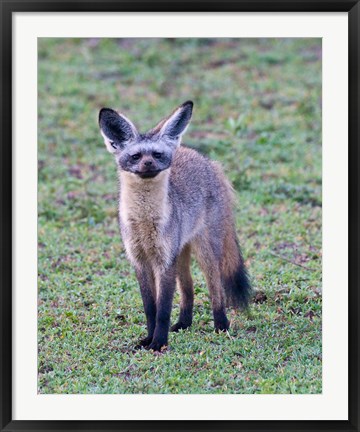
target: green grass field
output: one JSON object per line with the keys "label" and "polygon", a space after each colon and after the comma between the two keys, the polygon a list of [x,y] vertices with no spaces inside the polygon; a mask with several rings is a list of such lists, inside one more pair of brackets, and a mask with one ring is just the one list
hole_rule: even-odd
{"label": "green grass field", "polygon": [[[39,97],[38,152],[38,392],[43,393],[241,393],[322,393],[321,304],[321,273],[322,251],[321,226],[321,39],[39,39],[38,88]],[[231,326],[228,334],[216,334],[213,329],[212,314],[204,279],[194,262],[195,304],[194,323],[191,329],[170,335],[168,350],[162,354],[133,349],[138,339],[145,335],[145,321],[140,294],[133,270],[126,259],[117,224],[117,179],[115,163],[105,148],[97,126],[98,111],[103,105],[121,110],[134,121],[140,130],[147,130],[188,98],[195,103],[192,123],[183,142],[220,162],[237,192],[236,218],[238,234],[256,293],[248,312],[229,311]],[[179,296],[175,295],[172,322],[178,317]]]}

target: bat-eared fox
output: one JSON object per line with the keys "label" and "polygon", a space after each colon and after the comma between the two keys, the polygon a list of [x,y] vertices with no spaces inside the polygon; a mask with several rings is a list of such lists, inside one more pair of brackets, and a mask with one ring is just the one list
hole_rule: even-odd
{"label": "bat-eared fox", "polygon": [[119,208],[119,224],[127,255],[134,267],[140,287],[147,323],[147,335],[138,345],[158,352],[167,345],[173,296],[177,284],[181,294],[180,315],[176,324],[171,327],[171,332],[188,328],[192,323],[194,296],[193,283],[190,272],[190,258],[193,253],[206,278],[212,305],[215,331],[226,331],[230,324],[226,314],[226,306],[246,308],[251,292],[249,280],[236,235],[233,213],[233,190],[218,164],[208,159],[192,149],[181,145],[181,138],[188,126],[192,115],[193,103],[187,100],[149,132],[140,133],[129,119],[122,114],[108,108],[101,109],[99,115],[99,126],[108,151],[114,155],[117,165],[120,185]]}

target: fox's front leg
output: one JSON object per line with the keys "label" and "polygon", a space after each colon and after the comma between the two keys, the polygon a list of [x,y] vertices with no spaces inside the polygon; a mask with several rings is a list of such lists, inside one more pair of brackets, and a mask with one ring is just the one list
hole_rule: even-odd
{"label": "fox's front leg", "polygon": [[147,330],[148,334],[146,338],[140,340],[137,347],[143,347],[147,348],[151,343],[152,341],[156,323],[156,297],[155,299],[156,292],[154,276],[151,267],[147,266],[135,268],[136,274],[140,287],[143,303],[145,313],[147,322]]}
{"label": "fox's front leg", "polygon": [[168,268],[157,275],[157,289],[158,291],[156,305],[156,325],[151,344],[149,345],[149,349],[153,349],[155,351],[160,351],[162,347],[166,346],[168,343],[168,337],[170,322],[170,318],[173,298],[175,290],[176,280],[176,262]]}

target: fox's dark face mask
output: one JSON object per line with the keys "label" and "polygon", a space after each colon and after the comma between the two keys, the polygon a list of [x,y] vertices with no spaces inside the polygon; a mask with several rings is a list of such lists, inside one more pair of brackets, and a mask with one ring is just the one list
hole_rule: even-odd
{"label": "fox's dark face mask", "polygon": [[180,144],[182,136],[187,128],[191,118],[193,103],[189,101],[179,107],[168,117],[164,119],[154,128],[144,134],[139,133],[137,129],[131,121],[126,117],[109,108],[102,108],[99,114],[99,126],[107,148],[109,152],[113,153],[120,169],[137,175],[142,178],[152,178],[162,171],[170,167],[173,155],[176,149]]}

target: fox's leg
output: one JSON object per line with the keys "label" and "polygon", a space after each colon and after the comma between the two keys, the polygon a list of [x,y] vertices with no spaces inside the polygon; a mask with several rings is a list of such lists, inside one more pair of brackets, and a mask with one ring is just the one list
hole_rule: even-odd
{"label": "fox's leg", "polygon": [[162,347],[167,345],[168,341],[168,337],[172,304],[175,289],[176,279],[176,262],[166,269],[160,272],[155,276],[158,293],[157,292],[156,311],[156,323],[152,341],[148,348],[156,351],[160,351]]}
{"label": "fox's leg", "polygon": [[149,346],[152,341],[155,328],[156,320],[156,297],[155,299],[156,292],[154,276],[151,267],[147,266],[135,268],[136,274],[140,287],[144,308],[145,313],[147,322],[147,326],[148,336],[145,338],[140,340],[138,347],[144,346],[145,347]]}
{"label": "fox's leg", "polygon": [[226,331],[229,327],[229,322],[226,315],[226,306],[225,293],[222,285],[220,269],[220,257],[215,253],[214,248],[208,236],[205,234],[197,239],[195,243],[195,254],[201,268],[204,273],[211,298],[213,312],[215,331]]}
{"label": "fox's leg", "polygon": [[171,331],[177,332],[179,330],[188,328],[192,323],[193,306],[194,298],[193,282],[191,276],[190,270],[190,266],[191,250],[190,245],[186,245],[183,249],[178,259],[177,264],[177,280],[180,291],[181,297],[180,310],[180,314],[178,322],[171,327]]}

